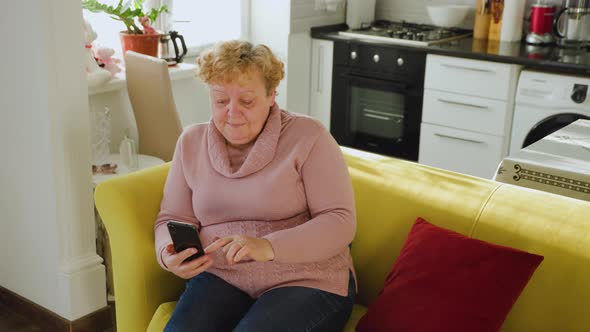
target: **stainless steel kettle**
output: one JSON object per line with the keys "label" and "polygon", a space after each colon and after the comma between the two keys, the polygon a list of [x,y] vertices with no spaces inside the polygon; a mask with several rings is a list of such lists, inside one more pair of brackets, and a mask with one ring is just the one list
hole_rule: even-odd
{"label": "stainless steel kettle", "polygon": [[558,38],[557,43],[559,46],[566,47],[583,47],[589,45],[590,41],[590,0],[564,0],[564,6],[557,14],[554,19],[553,28],[554,32]]}
{"label": "stainless steel kettle", "polygon": [[[168,33],[164,33],[160,38],[158,53],[158,57],[167,61],[169,66],[172,66],[178,63],[182,62],[182,58],[187,54],[187,48],[183,36],[179,34],[175,31],[171,31]],[[176,41],[179,40],[182,47],[182,51],[179,50],[179,46]]]}

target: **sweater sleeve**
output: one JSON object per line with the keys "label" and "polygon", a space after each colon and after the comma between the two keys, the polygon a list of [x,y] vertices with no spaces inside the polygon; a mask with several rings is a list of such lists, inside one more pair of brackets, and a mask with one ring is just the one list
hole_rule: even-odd
{"label": "sweater sleeve", "polygon": [[168,243],[173,243],[166,225],[169,220],[200,224],[194,214],[192,203],[192,191],[187,183],[183,168],[183,157],[184,159],[182,144],[183,137],[182,134],[177,143],[166,182],[164,188],[160,209],[156,219],[154,228],[155,232],[155,246],[158,263],[165,269],[167,268],[162,261],[162,253]]}
{"label": "sweater sleeve", "polygon": [[356,230],[356,216],[353,190],[347,166],[339,146],[330,134],[323,127],[301,169],[301,175],[311,216],[310,220],[296,227],[279,231],[269,234],[264,237],[269,240],[273,248],[275,256],[275,261],[287,263],[305,263],[327,259],[343,252],[352,241]]}

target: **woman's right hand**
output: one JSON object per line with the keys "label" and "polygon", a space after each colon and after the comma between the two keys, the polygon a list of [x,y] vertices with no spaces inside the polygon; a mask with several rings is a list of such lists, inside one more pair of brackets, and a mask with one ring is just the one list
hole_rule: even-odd
{"label": "woman's right hand", "polygon": [[211,256],[206,254],[194,260],[182,263],[184,260],[197,252],[197,249],[193,248],[186,249],[178,253],[175,252],[174,247],[170,242],[162,252],[162,260],[169,271],[181,278],[186,279],[190,279],[208,269],[213,263],[213,259]]}

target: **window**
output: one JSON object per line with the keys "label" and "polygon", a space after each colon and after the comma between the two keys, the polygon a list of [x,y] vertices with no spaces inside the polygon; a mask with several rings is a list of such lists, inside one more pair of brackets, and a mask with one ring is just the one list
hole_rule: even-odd
{"label": "window", "polygon": [[[217,0],[213,1],[199,0],[149,0],[145,3],[167,4],[169,8],[169,13],[164,15],[153,25],[158,29],[164,31],[174,30],[179,32],[184,38],[190,53],[195,53],[200,47],[220,40],[235,39],[246,39],[248,35],[249,0]],[[118,53],[122,52],[118,33],[126,29],[121,22],[114,20],[108,15],[104,13],[94,13],[84,10],[84,16],[92,26],[98,36],[96,42],[101,45],[113,48]],[[120,0],[100,0],[104,4],[116,5]]]}
{"label": "window", "polygon": [[173,0],[172,8],[171,23],[172,30],[176,30],[183,35],[188,47],[194,50],[196,47],[212,43],[221,40],[247,38],[248,34],[247,28],[248,18],[248,2],[243,0],[217,0],[213,1],[201,0]]}
{"label": "window", "polygon": [[[97,35],[97,38],[95,42],[102,46],[113,48],[117,53],[121,53],[121,43],[119,37],[119,33],[126,30],[125,26],[122,22],[114,20],[108,15],[104,13],[93,13],[84,9],[83,15],[90,24]],[[118,0],[101,0],[101,3],[115,6],[119,1]]]}

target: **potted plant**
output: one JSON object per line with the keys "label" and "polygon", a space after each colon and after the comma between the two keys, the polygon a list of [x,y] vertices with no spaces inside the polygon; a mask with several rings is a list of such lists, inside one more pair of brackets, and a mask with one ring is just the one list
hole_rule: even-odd
{"label": "potted plant", "polygon": [[120,33],[123,54],[128,50],[153,56],[157,56],[159,39],[162,35],[155,30],[151,25],[161,13],[168,12],[167,6],[163,5],[157,8],[152,8],[146,11],[143,5],[146,0],[128,0],[126,1],[120,0],[116,6],[109,5],[102,3],[98,0],[82,0],[82,7],[85,9],[95,13],[105,13],[115,20],[120,21],[126,26],[126,30]]}

